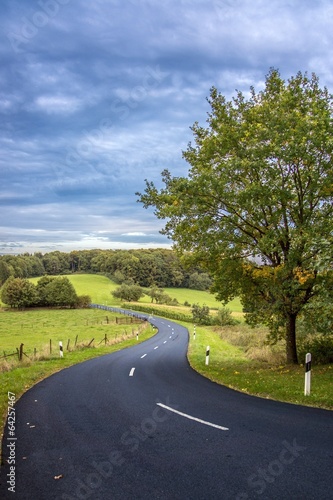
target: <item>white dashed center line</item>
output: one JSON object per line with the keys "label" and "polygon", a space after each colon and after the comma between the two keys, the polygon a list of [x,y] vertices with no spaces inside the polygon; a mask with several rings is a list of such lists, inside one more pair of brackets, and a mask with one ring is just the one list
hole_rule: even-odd
{"label": "white dashed center line", "polygon": [[147,354],[143,354],[145,355],[141,356],[141,360],[142,359],[147,356]]}
{"label": "white dashed center line", "polygon": [[129,375],[131,377],[133,377],[135,369],[135,367],[133,367],[130,372]]}

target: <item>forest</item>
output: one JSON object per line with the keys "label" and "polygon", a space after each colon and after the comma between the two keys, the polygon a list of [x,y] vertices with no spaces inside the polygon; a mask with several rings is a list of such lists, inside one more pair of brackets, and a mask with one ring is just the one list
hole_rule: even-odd
{"label": "forest", "polygon": [[212,282],[210,276],[200,268],[186,268],[174,250],[164,249],[112,250],[103,250],[96,249],[90,250],[72,251],[68,253],[57,251],[42,254],[42,253],[11,255],[0,255],[0,287],[11,277],[22,278],[40,277],[45,275],[56,276],[77,273],[85,273],[102,274],[107,276],[118,284],[136,284],[142,287],[169,287],[190,288],[200,290],[208,290]]}

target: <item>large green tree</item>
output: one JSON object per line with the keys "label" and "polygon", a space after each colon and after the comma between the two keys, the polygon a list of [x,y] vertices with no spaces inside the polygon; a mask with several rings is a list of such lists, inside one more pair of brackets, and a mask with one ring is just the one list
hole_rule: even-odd
{"label": "large green tree", "polygon": [[161,190],[147,180],[144,194],[137,193],[145,208],[154,206],[157,217],[166,220],[164,233],[171,237],[182,254],[190,253],[198,262],[202,263],[214,278],[214,288],[220,300],[227,301],[236,295],[241,297],[250,323],[264,322],[270,326],[272,332],[281,333],[281,327],[286,341],[287,362],[297,363],[296,320],[305,306],[323,289],[332,260],[333,208],[333,167],[332,158],[333,144],[332,97],[326,88],[320,88],[317,76],[299,73],[287,81],[283,80],[277,70],[272,69],[267,76],[263,90],[257,92],[252,87],[248,98],[239,91],[230,102],[213,87],[208,101],[211,107],[205,128],[196,123],[192,128],[195,140],[183,154],[190,167],[188,178],[174,177],[166,169],[162,174],[164,186]]}
{"label": "large green tree", "polygon": [[138,301],[144,294],[143,290],[142,289],[139,285],[131,285],[123,284],[115,290],[110,293],[115,297],[127,302]]}
{"label": "large green tree", "polygon": [[1,300],[6,304],[12,307],[16,307],[20,309],[37,305],[38,301],[38,297],[35,285],[27,280],[28,279],[20,278],[9,277],[5,283],[2,289],[1,294]]}

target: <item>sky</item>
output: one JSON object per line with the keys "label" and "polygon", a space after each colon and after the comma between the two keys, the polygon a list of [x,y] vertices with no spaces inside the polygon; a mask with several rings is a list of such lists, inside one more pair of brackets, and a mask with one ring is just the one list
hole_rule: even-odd
{"label": "sky", "polygon": [[146,178],[160,186],[161,173],[166,167],[174,176],[186,175],[189,167],[181,155],[193,137],[190,127],[197,121],[204,126],[209,111],[208,96],[213,85],[230,100],[238,89],[246,94],[252,85],[260,91],[270,68],[275,67],[286,80],[300,71],[318,74],[321,84],[333,92],[333,5],[331,0],[71,0],[1,0],[0,7],[0,216],[0,253],[68,251],[86,249],[144,248],[169,247],[172,242],[159,233],[164,224],[138,202],[135,193],[144,191]]}

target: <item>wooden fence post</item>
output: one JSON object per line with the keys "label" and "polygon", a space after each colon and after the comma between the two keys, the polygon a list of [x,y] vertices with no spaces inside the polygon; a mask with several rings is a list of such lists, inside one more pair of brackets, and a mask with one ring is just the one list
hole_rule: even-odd
{"label": "wooden fence post", "polygon": [[19,361],[22,361],[23,352],[23,348],[24,344],[22,343],[21,343],[19,351]]}

